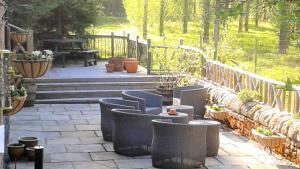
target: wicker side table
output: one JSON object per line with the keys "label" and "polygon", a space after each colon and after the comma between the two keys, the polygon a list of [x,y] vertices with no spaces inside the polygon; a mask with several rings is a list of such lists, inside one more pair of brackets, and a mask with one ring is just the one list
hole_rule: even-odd
{"label": "wicker side table", "polygon": [[179,112],[177,112],[177,115],[170,115],[166,112],[162,113],[160,113],[159,116],[163,119],[171,119],[173,123],[180,123],[187,124],[189,121],[188,114]]}
{"label": "wicker side table", "polygon": [[167,112],[171,111],[170,110],[170,109],[174,109],[178,112],[180,112],[188,114],[189,120],[190,121],[194,119],[193,117],[194,115],[194,108],[193,106],[185,105],[170,105],[172,106],[167,106]]}
{"label": "wicker side table", "polygon": [[222,123],[216,122],[218,121],[208,120],[192,120],[194,121],[190,121],[189,124],[194,125],[203,125],[207,126],[206,144],[207,151],[206,152],[206,156],[210,157],[212,156],[216,156],[218,155],[219,145],[220,144],[219,137],[219,132],[221,124]]}

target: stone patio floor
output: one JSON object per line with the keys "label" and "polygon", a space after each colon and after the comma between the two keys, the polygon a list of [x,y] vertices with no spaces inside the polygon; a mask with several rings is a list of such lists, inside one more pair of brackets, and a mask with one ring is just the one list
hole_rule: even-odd
{"label": "stone patio floor", "polygon": [[[79,104],[75,105],[67,104],[55,105],[38,105],[28,108],[23,108],[21,112],[11,118],[10,142],[16,142],[18,137],[25,136],[37,136],[40,140],[40,144],[45,147],[44,158],[44,169],[130,169],[153,168],[151,162],[150,156],[136,157],[133,158],[119,155],[113,152],[112,142],[107,142],[102,139],[102,134],[100,128],[100,113],[98,104]],[[291,163],[278,157],[271,155],[257,144],[243,137],[237,135],[231,130],[223,127],[220,137],[220,146],[219,155],[215,157],[206,158],[206,166],[210,169],[290,169],[299,168]],[[17,162],[17,169],[34,169],[34,163],[24,160]],[[14,163],[10,163],[10,168],[14,168]]]}

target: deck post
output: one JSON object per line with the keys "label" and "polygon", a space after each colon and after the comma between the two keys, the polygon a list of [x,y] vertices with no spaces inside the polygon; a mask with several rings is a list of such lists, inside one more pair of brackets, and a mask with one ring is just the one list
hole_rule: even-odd
{"label": "deck post", "polygon": [[152,61],[152,57],[150,56],[152,56],[150,51],[151,45],[151,41],[152,40],[148,39],[147,44],[147,54],[146,52],[147,56],[147,73],[148,75],[151,74]]}
{"label": "deck post", "polygon": [[136,39],[136,57],[138,61],[140,57],[138,55],[138,44],[139,36],[137,36]]}
{"label": "deck post", "polygon": [[181,37],[179,40],[179,44],[180,46],[184,44],[184,41]]}
{"label": "deck post", "polygon": [[29,38],[27,42],[27,52],[32,53],[34,49],[33,35],[33,31],[31,30],[29,30]]}
{"label": "deck post", "polygon": [[130,53],[130,34],[128,33],[126,38],[127,42],[127,58],[131,58],[132,56],[129,57]]}
{"label": "deck post", "polygon": [[111,56],[114,57],[114,34],[115,33],[111,32]]}

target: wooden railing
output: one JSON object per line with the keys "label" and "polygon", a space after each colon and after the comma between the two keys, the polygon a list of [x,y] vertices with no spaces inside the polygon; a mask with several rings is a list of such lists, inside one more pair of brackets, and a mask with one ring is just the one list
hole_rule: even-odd
{"label": "wooden railing", "polygon": [[263,102],[268,105],[279,108],[282,111],[286,111],[295,113],[299,113],[300,99],[300,87],[293,87],[293,90],[288,90],[290,91],[285,90],[285,83],[272,80],[266,78],[252,73],[247,72],[243,70],[219,63],[219,62],[207,60],[206,63],[206,79],[210,81],[226,87],[233,90],[235,92],[239,92],[242,90],[247,89],[257,91],[260,95]]}

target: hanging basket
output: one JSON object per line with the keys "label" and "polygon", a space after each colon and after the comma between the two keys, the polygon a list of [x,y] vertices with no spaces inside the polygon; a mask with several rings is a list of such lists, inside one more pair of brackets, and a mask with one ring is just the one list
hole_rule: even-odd
{"label": "hanging basket", "polygon": [[23,75],[23,77],[28,78],[37,78],[42,76],[50,69],[52,65],[52,60],[54,59],[48,59],[46,60],[13,60],[13,63],[16,69],[17,69],[19,73]]}
{"label": "hanging basket", "polygon": [[11,32],[10,37],[11,35],[11,38],[14,43],[18,43],[22,44],[26,42],[29,38],[30,34],[28,33],[21,33]]}
{"label": "hanging basket", "polygon": [[22,97],[12,97],[12,108],[8,110],[4,110],[4,115],[9,116],[11,116],[19,112],[22,108],[26,99],[27,95],[26,95]]}
{"label": "hanging basket", "polygon": [[258,132],[254,129],[252,129],[252,133],[254,137],[255,140],[259,143],[266,147],[271,148],[276,148],[281,146],[284,142],[286,138],[284,135],[278,134],[271,136],[266,136]]}

